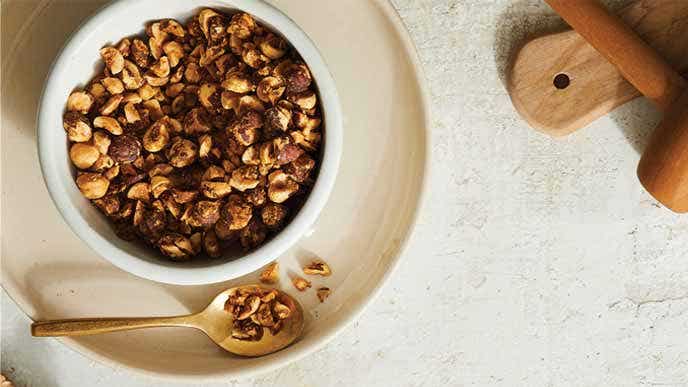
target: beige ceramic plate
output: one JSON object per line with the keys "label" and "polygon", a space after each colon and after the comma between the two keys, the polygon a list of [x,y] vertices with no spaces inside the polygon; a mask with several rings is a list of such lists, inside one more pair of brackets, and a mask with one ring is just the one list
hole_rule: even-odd
{"label": "beige ceramic plate", "polygon": [[[317,255],[326,259],[333,268],[333,277],[314,280],[314,288],[325,285],[334,290],[327,302],[320,305],[313,290],[296,295],[306,310],[306,326],[303,338],[288,349],[263,358],[247,359],[229,356],[195,330],[164,329],[130,332],[63,340],[67,344],[89,357],[116,366],[162,377],[200,379],[236,377],[281,366],[310,352],[326,342],[362,311],[391,272],[411,231],[419,208],[426,175],[427,107],[419,66],[410,40],[393,8],[384,0],[329,0],[309,1],[278,0],[271,2],[296,21],[319,47],[337,82],[344,113],[344,152],[334,191],[313,232],[279,260],[283,269],[282,288],[294,294],[286,274],[298,271],[302,263]],[[220,290],[238,284],[256,282],[256,273],[221,285],[186,287],[160,284],[134,277],[114,267],[88,248],[69,230],[50,201],[41,177],[36,154],[35,111],[44,78],[51,62],[69,33],[85,17],[97,9],[102,2],[14,0],[2,1],[2,150],[3,197],[2,218],[2,279],[5,289],[32,319],[102,316],[166,315],[198,310]]]}

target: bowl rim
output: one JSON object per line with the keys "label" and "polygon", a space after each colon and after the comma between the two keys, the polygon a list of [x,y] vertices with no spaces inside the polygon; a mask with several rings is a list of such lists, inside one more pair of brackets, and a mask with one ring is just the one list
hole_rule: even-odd
{"label": "bowl rim", "polygon": [[47,140],[49,131],[54,130],[54,114],[48,106],[59,101],[64,91],[56,87],[57,79],[65,72],[72,57],[78,54],[78,45],[90,37],[98,26],[112,18],[113,13],[123,12],[139,0],[114,0],[98,10],[83,22],[67,40],[50,67],[38,105],[37,122],[37,134],[38,154],[43,178],[51,198],[63,218],[75,234],[93,251],[120,269],[140,277],[158,282],[179,285],[203,285],[227,281],[255,271],[278,257],[298,242],[314,224],[325,205],[334,186],[339,167],[343,143],[342,112],[335,82],[325,61],[312,40],[292,19],[273,6],[262,1],[244,0],[222,0],[226,5],[249,13],[271,25],[278,32],[284,35],[297,50],[309,67],[317,84],[323,111],[326,134],[323,138],[321,163],[315,183],[305,202],[288,225],[262,246],[238,258],[201,267],[189,267],[166,261],[150,261],[139,258],[118,247],[91,227],[68,195],[67,184],[75,184],[61,178],[59,163],[52,163],[54,142]]}

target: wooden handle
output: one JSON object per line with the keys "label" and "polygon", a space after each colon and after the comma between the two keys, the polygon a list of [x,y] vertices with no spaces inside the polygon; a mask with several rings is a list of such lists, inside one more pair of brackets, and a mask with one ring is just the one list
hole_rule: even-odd
{"label": "wooden handle", "polygon": [[637,173],[639,179],[648,192],[652,194],[655,198],[671,210],[681,213],[688,212],[688,92],[685,92],[674,105],[665,115],[661,123],[654,131],[638,165]]}
{"label": "wooden handle", "polygon": [[663,110],[668,110],[681,95],[685,87],[685,80],[673,69],[650,47],[617,17],[611,14],[596,0],[545,0],[557,13],[597,50],[619,69],[626,79],[647,97],[651,99]]}
{"label": "wooden handle", "polygon": [[31,327],[32,335],[36,337],[79,336],[130,330],[155,327],[172,327],[174,326],[198,328],[196,315],[189,315],[185,316],[142,318],[106,318],[56,320],[33,323]]}

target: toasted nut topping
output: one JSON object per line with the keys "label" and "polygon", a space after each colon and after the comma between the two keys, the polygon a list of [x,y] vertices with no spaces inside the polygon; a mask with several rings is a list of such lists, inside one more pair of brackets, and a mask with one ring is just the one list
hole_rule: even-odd
{"label": "toasted nut topping", "polygon": [[103,176],[107,178],[108,180],[112,180],[119,175],[120,171],[120,167],[119,165],[115,165],[107,169],[103,174]]}
{"label": "toasted nut topping", "polygon": [[240,39],[244,40],[250,38],[253,32],[256,28],[256,23],[252,16],[246,13],[238,13],[233,16],[227,30],[228,33]]}
{"label": "toasted nut topping", "polygon": [[331,271],[329,267],[325,262],[321,261],[313,261],[308,265],[303,268],[303,272],[308,275],[312,275],[329,276],[331,275]]}
{"label": "toasted nut topping", "polygon": [[109,180],[100,174],[96,173],[84,173],[77,176],[76,182],[82,194],[89,199],[97,199],[103,197],[107,192],[109,185]]}
{"label": "toasted nut topping", "polygon": [[220,210],[222,203],[218,201],[207,201],[203,200],[195,203],[195,204],[192,208],[188,222],[191,226],[207,228],[214,225],[220,219]]}
{"label": "toasted nut topping", "polygon": [[138,89],[143,86],[145,81],[141,75],[140,71],[136,65],[128,60],[124,60],[124,68],[122,71],[122,75],[121,79],[124,84],[126,89],[130,90],[134,90]]}
{"label": "toasted nut topping", "polygon": [[143,102],[143,107],[149,110],[150,116],[153,120],[159,120],[164,117],[164,113],[161,108],[160,104],[157,100],[153,99]]}
{"label": "toasted nut topping", "polygon": [[192,135],[196,135],[209,132],[212,128],[211,127],[209,118],[205,110],[201,108],[194,108],[185,115],[183,124],[185,133]]}
{"label": "toasted nut topping", "polygon": [[69,140],[73,142],[85,142],[91,139],[92,131],[87,119],[84,116],[77,112],[70,111],[64,115],[63,126],[68,135]]}
{"label": "toasted nut topping", "polygon": [[321,303],[322,303],[328,298],[331,293],[331,291],[329,288],[325,287],[322,287],[317,290],[317,296]]}
{"label": "toasted nut topping", "polygon": [[269,58],[274,60],[282,57],[286,54],[288,47],[287,42],[283,39],[273,34],[269,34],[259,45],[260,48],[263,54]]}
{"label": "toasted nut topping", "polygon": [[188,82],[193,84],[197,83],[201,80],[200,69],[198,64],[192,62],[187,65],[184,75],[184,77]]}
{"label": "toasted nut topping", "polygon": [[173,98],[177,97],[182,91],[185,87],[185,85],[181,83],[179,83],[168,86],[165,93],[168,97]]}
{"label": "toasted nut topping", "polygon": [[109,146],[110,146],[111,142],[110,138],[105,132],[101,131],[96,131],[93,135],[93,144],[98,150],[102,154],[107,154]]}
{"label": "toasted nut topping", "polygon": [[120,73],[123,69],[124,65],[124,58],[121,52],[115,48],[111,47],[106,47],[100,50],[100,54],[104,61],[107,67],[111,74],[116,74]]}
{"label": "toasted nut topping", "polygon": [[268,196],[270,200],[276,203],[282,203],[298,191],[299,187],[297,183],[290,179],[288,175],[279,169],[278,171],[272,172],[268,177]]}
{"label": "toasted nut topping", "polygon": [[289,94],[300,93],[306,91],[310,85],[312,81],[310,73],[308,69],[305,65],[301,64],[295,64],[288,67],[283,75],[286,80],[286,92]]}
{"label": "toasted nut topping", "polygon": [[127,193],[127,197],[130,199],[137,200],[144,202],[148,202],[150,199],[150,187],[149,183],[140,182],[135,184],[130,187]]}
{"label": "toasted nut topping", "polygon": [[211,229],[204,232],[203,237],[203,249],[207,255],[213,258],[219,258],[222,254],[217,236],[213,229]]}
{"label": "toasted nut topping", "polygon": [[123,97],[122,95],[113,95],[113,96],[109,98],[105,104],[100,108],[100,113],[105,116],[112,114],[119,106],[120,102],[122,101]]}
{"label": "toasted nut topping", "polygon": [[204,158],[208,157],[209,154],[212,147],[212,137],[209,135],[201,135],[198,140],[199,144],[199,156],[200,158]]}
{"label": "toasted nut topping", "polygon": [[122,134],[123,132],[122,128],[117,120],[111,117],[99,116],[94,119],[93,123],[96,128],[101,128],[105,129],[113,135],[118,136]]}
{"label": "toasted nut topping", "polygon": [[266,266],[263,270],[260,275],[260,281],[264,283],[271,284],[276,284],[279,280],[279,266],[278,262],[274,261]]}
{"label": "toasted nut topping", "polygon": [[259,83],[257,87],[257,95],[260,100],[267,103],[275,104],[280,98],[284,92],[285,88],[281,79],[276,77],[267,77],[262,79]]}
{"label": "toasted nut topping", "polygon": [[144,77],[145,81],[150,85],[156,87],[162,86],[166,85],[169,81],[169,77],[157,77],[149,74],[145,74]]}
{"label": "toasted nut topping", "polygon": [[151,72],[158,77],[168,77],[170,73],[170,63],[168,57],[162,55],[158,61],[149,68]]}
{"label": "toasted nut topping", "polygon": [[100,152],[98,150],[95,146],[83,143],[74,143],[71,147],[69,152],[70,158],[73,163],[77,168],[82,169],[88,169],[97,161],[100,156]]}
{"label": "toasted nut topping", "polygon": [[230,185],[234,188],[242,192],[248,189],[253,189],[258,185],[260,181],[260,176],[257,167],[253,166],[244,166],[234,170],[231,177],[230,181]]}
{"label": "toasted nut topping", "polygon": [[198,98],[201,103],[205,108],[210,109],[214,108],[212,99],[214,96],[218,103],[219,101],[219,94],[216,96],[217,88],[214,84],[205,83],[201,85],[198,91]]}
{"label": "toasted nut topping", "polygon": [[224,169],[220,167],[215,165],[210,165],[203,174],[202,181],[221,181],[225,179],[226,173]]}
{"label": "toasted nut topping", "polygon": [[254,69],[258,69],[262,67],[271,60],[266,56],[251,43],[244,43],[242,53],[241,55],[244,62]]}
{"label": "toasted nut topping", "polygon": [[241,94],[247,93],[253,91],[255,88],[255,86],[248,75],[240,71],[233,71],[228,73],[225,79],[222,84],[222,87],[226,90]]}
{"label": "toasted nut topping", "polygon": [[131,48],[131,54],[135,63],[141,67],[147,67],[148,65],[149,56],[150,52],[147,45],[139,39],[134,39]]}
{"label": "toasted nut topping", "polygon": [[291,95],[288,99],[291,101],[301,108],[301,109],[306,110],[311,109],[315,107],[317,102],[317,98],[314,92],[310,91],[305,92]]}
{"label": "toasted nut topping", "polygon": [[186,139],[176,138],[172,143],[167,152],[167,157],[171,166],[178,168],[183,168],[195,162],[197,154],[197,145],[191,141]]}
{"label": "toasted nut topping", "polygon": [[171,41],[163,44],[163,50],[165,54],[169,60],[169,65],[172,67],[176,67],[184,56],[184,51],[183,46],[179,43],[175,41]]}
{"label": "toasted nut topping", "polygon": [[122,135],[114,137],[108,151],[108,155],[116,162],[121,163],[132,163],[139,157],[141,150],[141,145],[138,139],[130,135]]}
{"label": "toasted nut topping", "polygon": [[158,92],[158,89],[153,87],[148,84],[146,84],[141,87],[137,91],[139,95],[143,101],[147,101],[154,97]]}
{"label": "toasted nut topping", "polygon": [[304,278],[298,277],[294,277],[293,279],[292,277],[292,282],[295,288],[300,291],[304,291],[312,286],[310,281],[305,280]]}
{"label": "toasted nut topping", "polygon": [[262,208],[261,215],[262,220],[265,225],[271,228],[276,228],[281,227],[286,218],[288,211],[286,206],[280,204],[272,203],[268,203]]}
{"label": "toasted nut topping", "polygon": [[154,59],[158,59],[162,56],[163,52],[163,50],[162,46],[165,40],[161,38],[151,37],[149,39],[149,44],[150,52]]}
{"label": "toasted nut topping", "polygon": [[171,19],[166,19],[159,22],[159,29],[164,32],[168,33],[177,37],[184,37],[185,33],[184,29],[178,21]]}
{"label": "toasted nut topping", "polygon": [[159,175],[151,177],[150,189],[152,193],[154,198],[158,198],[166,191],[172,187],[172,183],[170,179],[164,176]]}
{"label": "toasted nut topping", "polygon": [[200,190],[203,194],[205,196],[212,199],[219,199],[224,197],[231,193],[232,189],[230,183],[221,181],[203,181],[200,186]]}
{"label": "toasted nut topping", "polygon": [[104,86],[99,83],[94,82],[88,87],[88,91],[95,100],[101,101],[106,95],[107,91]]}
{"label": "toasted nut topping", "polygon": [[102,85],[105,87],[110,94],[119,94],[123,93],[124,89],[124,85],[120,79],[112,77],[107,77],[101,80]]}
{"label": "toasted nut topping", "polygon": [[262,113],[266,110],[263,104],[257,96],[251,95],[245,95],[240,98],[239,103],[239,113],[242,113],[251,110]]}
{"label": "toasted nut topping", "polygon": [[85,114],[89,111],[94,101],[92,96],[88,93],[83,91],[75,91],[68,97],[67,104],[67,110],[72,111],[76,111]]}
{"label": "toasted nut topping", "polygon": [[170,233],[163,236],[159,241],[159,247],[162,253],[174,260],[187,260],[193,253],[193,247],[189,239],[180,234]]}
{"label": "toasted nut topping", "polygon": [[158,152],[166,147],[170,140],[170,135],[167,126],[166,122],[164,119],[165,118],[157,120],[153,125],[151,125],[144,135],[143,140],[143,146],[147,151],[152,152]]}
{"label": "toasted nut topping", "polygon": [[101,154],[94,164],[92,165],[91,170],[98,172],[104,172],[114,166],[114,161],[111,157],[107,155]]}
{"label": "toasted nut topping", "polygon": [[130,102],[125,105],[124,110],[127,122],[130,123],[134,123],[141,120],[140,114],[132,102]]}
{"label": "toasted nut topping", "polygon": [[131,42],[129,39],[125,38],[118,43],[117,48],[124,57],[128,56],[130,53]]}

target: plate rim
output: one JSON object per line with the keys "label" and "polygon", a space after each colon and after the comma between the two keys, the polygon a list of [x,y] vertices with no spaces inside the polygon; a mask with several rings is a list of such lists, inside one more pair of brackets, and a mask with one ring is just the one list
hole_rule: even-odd
{"label": "plate rim", "polygon": [[[382,290],[399,266],[401,259],[407,252],[409,244],[415,233],[419,218],[426,203],[429,191],[430,159],[432,146],[431,127],[431,118],[432,114],[427,80],[417,48],[402,18],[390,0],[376,0],[375,2],[390,22],[412,65],[416,85],[420,99],[424,138],[422,175],[414,210],[410,218],[408,229],[399,241],[396,255],[390,260],[389,267],[372,287],[368,297],[352,307],[348,315],[334,325],[332,329],[312,344],[294,350],[278,359],[237,370],[200,375],[180,374],[169,374],[138,368],[123,364],[89,349],[72,338],[64,337],[54,339],[72,351],[88,359],[96,361],[115,370],[126,370],[132,374],[165,381],[188,382],[204,382],[225,381],[229,378],[244,379],[262,374],[282,368],[319,350],[329,343],[345,329],[361,317],[370,304],[378,298]],[[4,279],[5,275],[2,271],[2,281],[0,285],[6,294],[29,320],[36,321],[26,312],[29,304],[14,288],[10,288]],[[102,6],[108,6],[109,2]]]}

